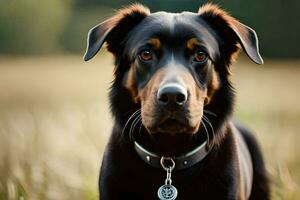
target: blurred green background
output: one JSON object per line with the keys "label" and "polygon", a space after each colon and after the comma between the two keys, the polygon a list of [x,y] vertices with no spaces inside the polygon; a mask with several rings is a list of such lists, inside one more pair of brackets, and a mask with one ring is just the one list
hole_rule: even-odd
{"label": "blurred green background", "polygon": [[[114,10],[134,2],[127,0],[0,0],[0,200],[45,199],[81,199],[90,200],[98,198],[97,183],[102,154],[112,126],[112,121],[108,106],[107,95],[112,78],[113,66],[112,56],[103,51],[92,61],[85,63],[81,60],[86,46],[86,34],[91,27],[113,15]],[[268,170],[272,178],[272,199],[280,199],[295,200],[300,199],[300,156],[299,152],[300,136],[300,105],[299,101],[300,71],[300,51],[298,39],[300,32],[299,20],[300,16],[300,2],[279,0],[269,1],[220,0],[211,2],[217,3],[241,21],[255,29],[260,39],[260,48],[266,64],[258,67],[242,55],[233,68],[234,79],[238,93],[235,116],[256,131],[264,152]],[[184,10],[195,11],[206,1],[186,0],[144,0],[140,2],[150,7],[152,12],[160,10],[179,12]]]}

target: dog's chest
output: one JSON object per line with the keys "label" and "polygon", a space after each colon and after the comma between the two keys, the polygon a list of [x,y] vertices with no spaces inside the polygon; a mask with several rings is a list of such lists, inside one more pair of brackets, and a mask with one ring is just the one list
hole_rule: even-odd
{"label": "dog's chest", "polygon": [[[118,183],[112,187],[108,186],[110,191],[107,193],[114,193],[121,199],[127,199],[136,200],[140,199],[149,200],[158,199],[157,192],[160,186],[162,186],[165,182],[166,174],[164,170],[155,168],[146,164],[135,155],[120,156],[118,153],[118,160],[114,165],[110,165],[109,169],[107,168],[102,169],[102,184],[113,183]],[[177,188],[178,192],[177,200],[202,199],[236,199],[235,195],[237,194],[234,179],[232,175],[236,173],[232,171],[226,171],[227,166],[222,164],[217,164],[213,171],[210,165],[206,166],[202,166],[202,162],[188,169],[172,172],[172,184]],[[110,159],[115,156],[109,155]],[[104,175],[109,173],[109,175]]]}

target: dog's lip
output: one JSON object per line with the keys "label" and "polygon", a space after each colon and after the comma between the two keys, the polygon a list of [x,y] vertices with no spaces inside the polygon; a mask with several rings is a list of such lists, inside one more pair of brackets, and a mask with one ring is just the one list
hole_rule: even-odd
{"label": "dog's lip", "polygon": [[161,122],[158,126],[171,126],[175,124],[175,125],[184,126],[186,125],[180,120],[173,118],[169,117],[171,118],[168,118]]}
{"label": "dog's lip", "polygon": [[170,117],[168,118],[167,118],[157,125],[153,127],[149,127],[146,129],[148,129],[150,133],[167,133],[171,134],[182,133],[195,133],[197,128],[195,127],[191,127],[185,120],[181,120]]}

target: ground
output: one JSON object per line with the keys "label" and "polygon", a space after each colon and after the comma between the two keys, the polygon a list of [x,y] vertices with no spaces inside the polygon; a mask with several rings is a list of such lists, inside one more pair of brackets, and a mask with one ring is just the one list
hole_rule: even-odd
{"label": "ground", "polygon": [[[0,57],[0,199],[20,199],[21,195],[27,199],[79,199],[92,200],[98,198],[97,189],[97,182],[101,160],[105,144],[110,133],[112,122],[107,99],[107,95],[112,78],[113,67],[112,57],[104,53],[87,63],[83,62],[81,57],[76,55],[41,57]],[[233,67],[233,74],[238,96],[236,106],[235,117],[246,124],[256,132],[267,162],[267,168],[272,177],[272,199],[280,199],[291,200],[300,199],[300,155],[299,151],[300,137],[300,105],[299,101],[300,93],[300,60],[288,61],[266,59],[263,66],[254,65],[250,60],[243,57]]]}

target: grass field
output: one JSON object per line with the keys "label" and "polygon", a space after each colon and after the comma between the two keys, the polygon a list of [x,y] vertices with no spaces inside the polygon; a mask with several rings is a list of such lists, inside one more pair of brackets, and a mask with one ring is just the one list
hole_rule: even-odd
{"label": "grass field", "polygon": [[[107,98],[107,94],[112,78],[112,57],[106,54],[102,54],[89,63],[83,63],[80,56],[57,56],[36,58],[32,57],[0,57],[0,200],[30,199],[37,200],[44,199],[63,200],[76,199],[93,200],[98,198],[97,183],[102,154],[112,125]],[[294,61],[266,60],[264,66],[257,66],[245,59],[240,59],[234,66],[234,80],[237,86],[238,95],[236,109],[236,117],[256,131],[264,152],[268,169],[273,179],[273,199],[295,200],[300,199],[300,155],[299,151],[300,139],[300,60]]]}

